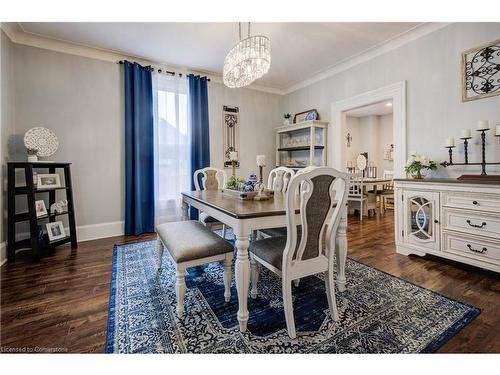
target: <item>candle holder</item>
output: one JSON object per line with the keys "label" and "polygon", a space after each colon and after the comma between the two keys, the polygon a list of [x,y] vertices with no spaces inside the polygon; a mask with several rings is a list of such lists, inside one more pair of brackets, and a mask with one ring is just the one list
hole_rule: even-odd
{"label": "candle holder", "polygon": [[[448,165],[453,165],[453,159],[452,157],[453,153],[452,149],[456,147],[457,146],[446,146],[447,149],[448,147],[449,158],[449,162],[443,162],[446,163]],[[443,163],[442,164],[444,167]]]}
{"label": "candle holder", "polygon": [[[460,138],[464,140],[465,162],[463,163],[454,163],[452,157],[452,148],[454,147],[447,146],[449,155],[449,161],[447,161],[440,163],[445,168],[449,166],[464,165],[481,165],[481,175],[463,175],[458,178],[458,180],[482,180],[486,179],[489,181],[500,181],[500,175],[487,175],[486,170],[486,165],[500,165],[500,162],[486,162],[486,132],[491,130],[487,128],[485,129],[477,129],[478,132],[481,132],[481,162],[469,162],[468,157],[468,141],[469,137],[465,138]],[[500,135],[495,134],[495,136],[500,136]]]}
{"label": "candle holder", "polygon": [[465,164],[468,164],[468,140],[472,138],[473,137],[464,137],[459,139],[462,139],[464,142],[464,152]]}
{"label": "candle holder", "polygon": [[265,193],[266,187],[263,182],[263,165],[259,165],[259,180],[257,184],[255,185],[254,190],[257,190],[257,194],[254,198],[254,200],[260,201],[261,200],[269,200],[269,196]]}
{"label": "candle holder", "polygon": [[232,176],[235,177],[236,177],[236,171],[237,161],[235,160],[231,160],[232,172]]}

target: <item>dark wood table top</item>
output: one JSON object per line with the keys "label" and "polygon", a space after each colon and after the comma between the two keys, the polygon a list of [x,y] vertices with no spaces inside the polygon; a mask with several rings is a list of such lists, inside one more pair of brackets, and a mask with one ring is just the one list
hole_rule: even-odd
{"label": "dark wood table top", "polygon": [[[285,193],[276,192],[273,198],[264,201],[244,200],[225,194],[219,190],[205,190],[203,191],[196,191],[182,192],[183,197],[187,197],[216,209],[236,218],[252,218],[270,216],[286,215],[286,208]],[[295,213],[299,213],[298,208]],[[298,207],[298,198],[297,203],[296,207]]]}
{"label": "dark wood table top", "polygon": [[[196,191],[182,192],[182,195],[221,211],[233,217],[240,219],[245,219],[272,216],[286,215],[286,194],[281,192],[274,192],[274,198],[264,201],[246,200],[242,200],[233,196],[224,193],[220,190],[207,190],[203,191]],[[300,213],[299,206],[299,197],[297,194],[295,205],[296,209],[295,214]],[[336,201],[333,204],[335,207]]]}

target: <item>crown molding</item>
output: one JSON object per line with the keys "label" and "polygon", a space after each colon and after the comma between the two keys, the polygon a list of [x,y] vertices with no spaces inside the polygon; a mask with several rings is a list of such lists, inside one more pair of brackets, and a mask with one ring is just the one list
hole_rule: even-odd
{"label": "crown molding", "polygon": [[409,30],[358,54],[350,57],[340,62],[325,70],[320,71],[309,78],[298,82],[289,86],[282,90],[282,94],[286,95],[317,82],[335,75],[390,51],[391,51],[451,24],[449,23],[422,23]]}
{"label": "crown molding", "polygon": [[[141,56],[126,54],[119,51],[99,48],[91,46],[43,36],[38,34],[27,32],[23,29],[19,23],[1,23],[0,27],[13,43],[69,54],[115,63],[121,60],[132,60],[144,65],[154,65],[160,67],[164,70],[173,70],[185,74],[208,75],[212,82],[223,84],[222,76],[216,73],[207,71],[194,70],[177,66],[162,62],[150,60]],[[244,88],[275,94],[282,95],[282,90],[270,87],[259,85],[251,85]]]}
{"label": "crown molding", "polygon": [[[193,70],[175,66],[162,62],[150,60],[140,56],[124,54],[119,51],[98,48],[91,46],[51,38],[24,31],[19,23],[1,23],[0,27],[13,43],[20,44],[90,58],[117,63],[118,60],[131,59],[145,65],[155,65],[168,70],[175,70],[187,74],[197,74],[208,75],[214,83],[223,83],[221,75],[213,72]],[[295,83],[284,88],[269,87],[260,85],[251,85],[245,88],[280,95],[286,95],[344,71],[404,45],[438,30],[451,23],[423,23],[409,30],[345,60],[325,70],[320,71],[309,78]]]}

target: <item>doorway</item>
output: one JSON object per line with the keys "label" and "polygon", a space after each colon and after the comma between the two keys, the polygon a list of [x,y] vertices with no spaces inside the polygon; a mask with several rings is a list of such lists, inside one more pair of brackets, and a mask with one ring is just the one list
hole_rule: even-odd
{"label": "doorway", "polygon": [[332,103],[331,120],[333,131],[329,132],[329,146],[328,164],[341,171],[345,171],[347,166],[347,125],[348,113],[361,108],[368,107],[382,103],[391,103],[392,115],[393,159],[393,163],[394,177],[401,178],[405,176],[404,168],[406,161],[406,81],[402,81],[391,85],[336,102]]}

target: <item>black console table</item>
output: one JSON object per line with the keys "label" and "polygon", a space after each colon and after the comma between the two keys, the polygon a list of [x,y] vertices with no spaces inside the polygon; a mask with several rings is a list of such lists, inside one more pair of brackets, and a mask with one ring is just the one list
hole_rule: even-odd
{"label": "black console table", "polygon": [[[71,163],[63,162],[8,162],[8,240],[7,249],[9,261],[15,261],[15,253],[17,249],[26,248],[31,248],[34,260],[39,260],[41,251],[48,248],[52,248],[70,242],[73,249],[77,247],[77,240],[73,196],[70,167]],[[61,239],[47,242],[40,246],[37,236],[37,227],[39,222],[47,219],[51,222],[55,222],[56,217],[67,214],[69,225],[69,234]],[[48,169],[48,173],[53,174],[58,169],[64,171],[64,186],[55,188],[42,188],[38,189],[34,184],[33,179],[33,173],[35,169]],[[55,202],[57,190],[61,190],[66,192],[66,199],[68,203],[67,211],[60,213],[50,213],[50,206]],[[37,217],[35,203],[36,194],[48,193],[49,199],[49,204],[47,208],[47,215]],[[16,241],[16,222],[29,222],[30,232],[30,237],[22,240]],[[28,212],[16,212],[16,195],[25,195],[27,199]],[[25,186],[15,186],[15,180],[16,170],[24,170],[25,182]]]}

